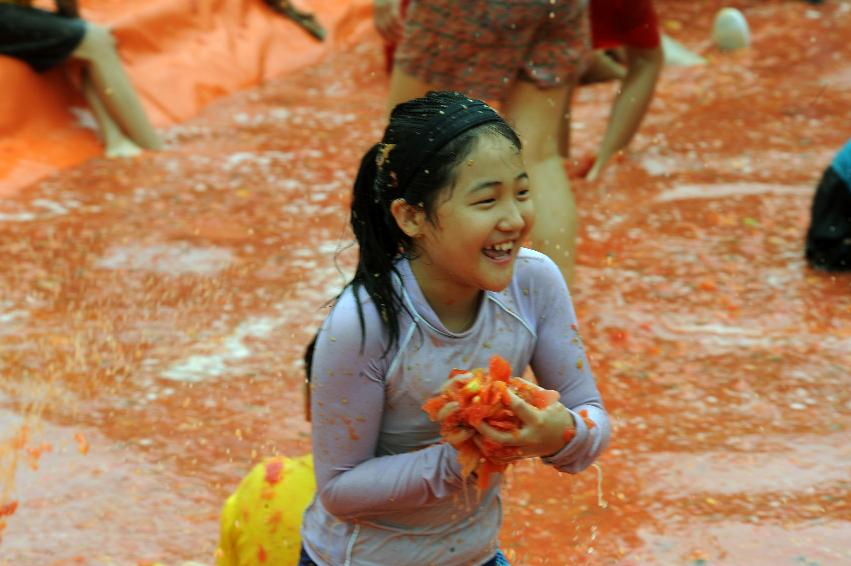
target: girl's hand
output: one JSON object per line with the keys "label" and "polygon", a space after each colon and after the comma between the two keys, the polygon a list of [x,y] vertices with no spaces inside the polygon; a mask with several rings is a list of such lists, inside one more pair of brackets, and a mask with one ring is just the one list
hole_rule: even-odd
{"label": "girl's hand", "polygon": [[[472,437],[476,433],[475,429],[463,427],[444,439],[451,444],[455,445],[464,441]],[[457,411],[460,407],[459,403],[454,401],[450,401],[439,410],[436,416],[437,422],[443,425],[444,420]],[[472,378],[471,372],[465,372],[457,375],[446,381],[441,388],[441,392],[445,392],[453,385],[455,381]]]}
{"label": "girl's hand", "polygon": [[387,42],[398,43],[401,38],[402,32],[402,24],[400,12],[400,4],[399,0],[374,0],[374,23],[376,28],[379,33]]}
{"label": "girl's hand", "polygon": [[517,447],[518,456],[505,460],[506,462],[523,458],[549,456],[558,452],[567,444],[567,439],[575,429],[575,423],[572,414],[559,402],[554,402],[544,409],[539,409],[525,401],[509,389],[510,408],[523,423],[523,427],[516,431],[509,432],[496,429],[483,422],[477,428],[483,437],[507,447]]}

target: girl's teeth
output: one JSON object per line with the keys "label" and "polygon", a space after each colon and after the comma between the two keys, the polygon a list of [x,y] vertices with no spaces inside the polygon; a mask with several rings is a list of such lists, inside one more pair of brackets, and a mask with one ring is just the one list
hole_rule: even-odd
{"label": "girl's teeth", "polygon": [[514,248],[513,247],[513,242],[503,242],[505,243],[497,244],[490,248],[499,251],[509,251]]}

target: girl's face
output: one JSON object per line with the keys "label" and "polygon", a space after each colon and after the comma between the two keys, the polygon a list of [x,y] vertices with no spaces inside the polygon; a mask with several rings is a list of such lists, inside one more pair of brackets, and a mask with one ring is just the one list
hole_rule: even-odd
{"label": "girl's face", "polygon": [[443,293],[461,295],[482,290],[499,291],[507,287],[512,278],[515,259],[533,224],[535,215],[529,188],[529,181],[518,150],[504,137],[494,134],[485,134],[477,140],[471,153],[456,167],[454,187],[443,190],[437,198],[434,222],[422,222],[419,237],[415,238],[417,251],[415,271],[419,279],[426,278],[428,287],[433,288],[439,285]]}

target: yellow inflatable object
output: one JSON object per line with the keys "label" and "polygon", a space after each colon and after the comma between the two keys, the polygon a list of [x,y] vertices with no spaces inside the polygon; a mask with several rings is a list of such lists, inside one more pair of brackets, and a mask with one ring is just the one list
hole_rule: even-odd
{"label": "yellow inflatable object", "polygon": [[224,504],[221,517],[219,547],[216,552],[217,566],[294,566],[298,564],[301,544],[300,533],[303,512],[311,501],[316,491],[312,454],[296,458],[276,457],[266,459],[251,470]]}

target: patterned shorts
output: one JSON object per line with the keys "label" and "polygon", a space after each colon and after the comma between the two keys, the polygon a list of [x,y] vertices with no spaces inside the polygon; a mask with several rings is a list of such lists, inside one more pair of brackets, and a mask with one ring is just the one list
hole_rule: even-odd
{"label": "patterned shorts", "polygon": [[489,100],[502,100],[515,80],[529,81],[542,88],[552,88],[574,83],[581,73],[591,52],[587,0],[413,0],[407,14],[403,39],[396,53],[394,63],[406,72],[440,89],[457,90],[468,95]]}

